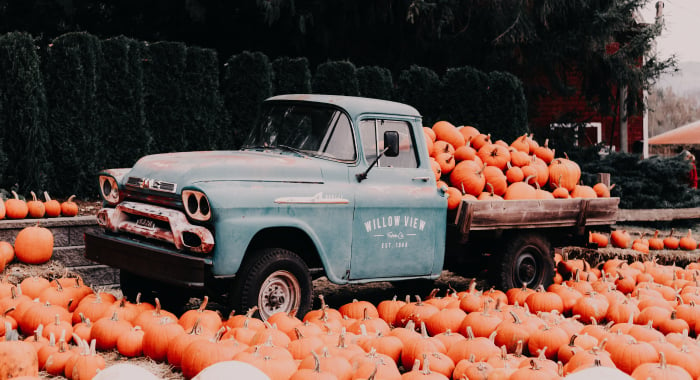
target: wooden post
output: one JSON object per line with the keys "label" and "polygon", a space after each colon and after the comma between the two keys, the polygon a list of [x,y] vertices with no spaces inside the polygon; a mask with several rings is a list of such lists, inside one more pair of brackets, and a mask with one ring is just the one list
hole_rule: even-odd
{"label": "wooden post", "polygon": [[610,173],[597,173],[597,182],[598,182],[605,184],[608,188],[610,185]]}

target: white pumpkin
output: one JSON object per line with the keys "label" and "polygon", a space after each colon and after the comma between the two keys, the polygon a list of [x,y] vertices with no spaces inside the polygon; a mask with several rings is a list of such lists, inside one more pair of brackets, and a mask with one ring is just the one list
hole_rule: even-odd
{"label": "white pumpkin", "polygon": [[633,378],[620,370],[615,368],[600,366],[588,368],[574,372],[564,377],[564,380],[603,380],[601,379],[610,380],[633,380]]}
{"label": "white pumpkin", "polygon": [[133,380],[137,379],[142,380],[163,380],[142,367],[136,365],[125,363],[120,363],[108,367],[103,370],[99,371],[93,379],[94,380]]}
{"label": "white pumpkin", "polygon": [[218,380],[228,378],[234,378],[231,376],[235,375],[235,378],[250,380],[271,380],[266,374],[256,367],[247,363],[239,361],[226,361],[213,364],[205,368],[191,380]]}

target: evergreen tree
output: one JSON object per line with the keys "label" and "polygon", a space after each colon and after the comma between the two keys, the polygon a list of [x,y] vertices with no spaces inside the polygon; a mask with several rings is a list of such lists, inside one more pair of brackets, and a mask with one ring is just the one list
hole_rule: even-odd
{"label": "evergreen tree", "polygon": [[0,75],[3,79],[0,83],[0,127],[3,132],[0,138],[0,178],[2,187],[9,189],[16,186],[20,193],[28,194],[30,190],[38,191],[44,190],[50,168],[50,162],[47,149],[50,145],[46,127],[46,99],[39,59],[33,39],[28,33],[14,32],[0,36]]}
{"label": "evergreen tree", "polygon": [[51,139],[50,154],[53,165],[50,187],[55,194],[66,196],[73,194],[80,196],[96,196],[95,175],[98,171],[96,164],[100,145],[97,124],[98,105],[97,98],[98,68],[102,59],[100,41],[96,36],[82,32],[65,34],[55,39],[47,50],[45,72],[48,107],[48,133]]}
{"label": "evergreen tree", "polygon": [[100,64],[100,79],[98,83],[98,95],[99,107],[97,132],[103,145],[108,147],[98,158],[97,168],[131,167],[138,158],[152,151],[153,141],[151,133],[146,120],[145,109],[143,67],[143,60],[145,56],[146,45],[141,42],[121,36],[101,41],[101,48],[105,58]]}
{"label": "evergreen tree", "polygon": [[245,139],[256,122],[260,113],[262,101],[270,96],[272,92],[272,67],[267,56],[260,52],[250,52],[246,51],[233,56],[226,62],[222,87],[222,91],[226,109],[229,113],[231,126],[226,140],[230,149],[239,147]]}

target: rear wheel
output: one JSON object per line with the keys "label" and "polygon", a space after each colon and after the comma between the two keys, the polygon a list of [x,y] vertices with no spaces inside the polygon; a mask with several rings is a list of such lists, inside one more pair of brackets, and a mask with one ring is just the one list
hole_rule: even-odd
{"label": "rear wheel", "polygon": [[502,243],[490,260],[490,277],[492,284],[504,290],[516,287],[522,287],[525,283],[528,288],[535,288],[542,285],[546,287],[552,283],[554,274],[554,264],[552,248],[547,238],[537,233],[520,233],[503,237]]}
{"label": "rear wheel", "polygon": [[297,254],[284,249],[274,248],[272,249],[263,249],[255,253],[243,262],[238,272],[232,293],[231,306],[236,310],[246,311],[255,306],[258,306],[258,314],[261,319],[265,320],[275,313],[282,312],[289,313],[296,309],[296,315],[301,318],[312,308],[313,286],[309,270],[305,262]]}

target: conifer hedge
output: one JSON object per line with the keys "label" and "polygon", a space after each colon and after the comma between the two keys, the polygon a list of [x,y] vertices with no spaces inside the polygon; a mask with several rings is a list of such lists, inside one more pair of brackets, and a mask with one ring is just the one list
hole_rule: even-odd
{"label": "conifer hedge", "polygon": [[267,56],[259,52],[250,52],[246,51],[231,57],[226,63],[222,85],[224,103],[230,119],[229,137],[227,136],[227,145],[231,148],[238,148],[246,138],[251,128],[257,120],[260,113],[262,101],[272,95],[272,69],[271,64]]}
{"label": "conifer hedge", "polygon": [[98,102],[97,90],[98,70],[102,57],[100,40],[93,35],[81,32],[63,34],[52,41],[47,50],[44,73],[48,110],[47,130],[51,142],[49,145],[52,167],[49,183],[50,193],[63,195],[78,194],[94,194],[96,190],[96,158],[100,152],[99,129],[97,128]]}
{"label": "conifer hedge", "polygon": [[272,60],[273,79],[272,90],[273,95],[288,94],[292,94],[296,93],[303,94],[311,93],[311,73],[308,59],[304,57],[293,58],[287,57],[280,57]]}
{"label": "conifer hedge", "polygon": [[395,100],[411,105],[417,109],[423,116],[423,125],[430,126],[439,120],[440,100],[438,96],[440,93],[442,85],[441,80],[437,73],[428,68],[416,65],[412,65],[410,68],[401,72],[398,79],[397,84]]}
{"label": "conifer hedge", "polygon": [[357,70],[354,64],[348,61],[330,61],[319,64],[312,78],[312,89],[314,93],[325,94],[338,95],[359,96],[359,84],[357,76]]}
{"label": "conifer hedge", "polygon": [[486,74],[468,67],[449,69],[442,78],[429,68],[413,66],[401,72],[395,83],[390,70],[375,66],[357,67],[350,61],[331,61],[320,64],[312,74],[307,58],[278,57],[273,62],[262,52],[243,52],[228,58],[223,66],[213,50],[187,46],[179,42],[142,42],[121,36],[102,40],[87,33],[67,33],[55,39],[47,46],[38,46],[30,34],[8,33],[0,37],[0,119],[0,189],[14,188],[27,197],[30,189],[39,192],[46,190],[58,198],[74,195],[97,198],[96,175],[99,169],[132,166],[137,159],[147,154],[178,151],[238,148],[258,118],[262,101],[273,94],[292,93],[321,93],[371,97],[399,101],[412,105],[424,115],[424,126],[443,119],[458,125],[469,123],[503,137],[519,135],[526,127],[526,109],[520,81],[508,73]]}
{"label": "conifer hedge", "polygon": [[393,81],[391,73],[389,69],[377,66],[364,66],[357,69],[357,73],[359,88],[359,92],[361,96],[380,99],[389,100],[393,100]]}
{"label": "conifer hedge", "polygon": [[231,149],[231,146],[221,142],[228,140],[229,129],[228,124],[228,118],[225,112],[223,99],[219,90],[219,67],[218,56],[214,50],[195,47],[188,47],[187,52],[186,67],[183,79],[183,96],[186,107],[179,128],[184,128],[188,150],[196,150]]}
{"label": "conifer hedge", "polygon": [[187,46],[179,42],[158,42],[147,45],[144,60],[144,87],[145,107],[149,128],[152,134],[154,146],[154,152],[171,152],[188,150],[187,130],[180,127],[185,119],[188,112],[188,105],[185,98],[184,83],[184,77],[187,59]]}
{"label": "conifer hedge", "polygon": [[0,124],[2,133],[0,137],[0,186],[8,190],[18,184],[17,190],[22,193],[32,190],[37,191],[45,187],[50,167],[49,151],[50,143],[46,128],[46,97],[38,54],[32,38],[29,34],[16,32],[0,36],[0,97]]}
{"label": "conifer hedge", "polygon": [[97,113],[99,130],[94,131],[100,134],[101,144],[101,150],[97,164],[100,169],[112,167],[131,167],[137,159],[146,154],[153,151],[153,140],[146,116],[145,104],[143,64],[146,47],[145,43],[121,36],[104,40],[102,42],[103,59],[100,65],[98,87],[98,99],[100,112]]}

